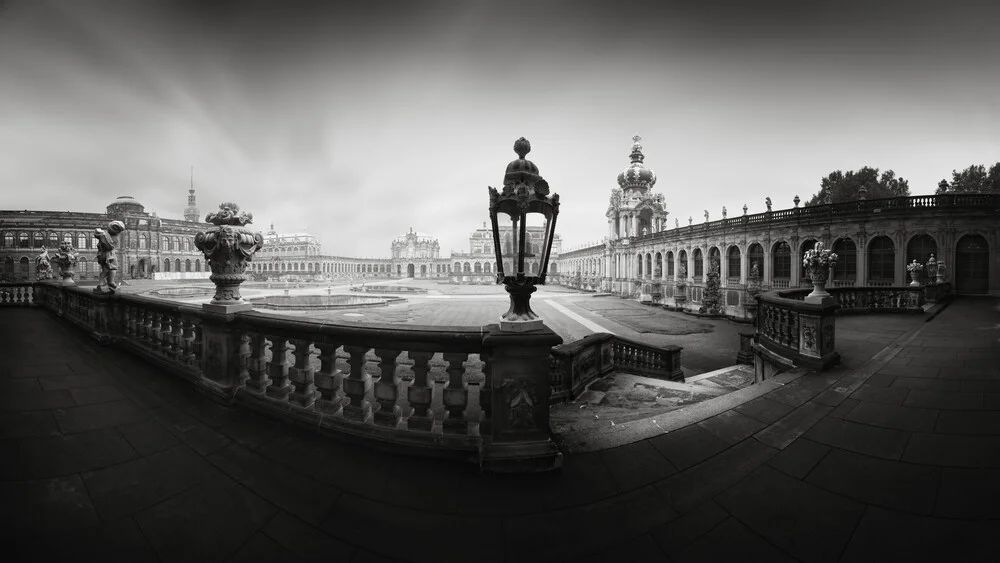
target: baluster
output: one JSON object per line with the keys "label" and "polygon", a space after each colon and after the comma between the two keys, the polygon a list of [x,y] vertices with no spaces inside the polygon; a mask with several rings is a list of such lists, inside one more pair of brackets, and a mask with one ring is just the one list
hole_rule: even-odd
{"label": "baluster", "polygon": [[193,367],[198,365],[195,347],[195,337],[196,325],[193,321],[188,319],[183,321],[182,350],[182,361],[185,365]]}
{"label": "baluster", "polygon": [[374,413],[374,423],[381,426],[396,427],[401,417],[401,409],[397,402],[399,397],[397,380],[395,376],[396,366],[396,360],[401,351],[392,349],[376,348],[375,353],[380,359],[379,365],[381,374],[380,378],[374,385],[374,396],[378,406]]}
{"label": "baluster", "polygon": [[[493,388],[492,384],[493,378],[491,357],[487,354],[483,353],[480,357],[483,362],[483,367],[484,381],[480,388],[479,399],[482,415],[480,418],[480,434],[488,436],[491,435],[492,418],[492,400]],[[571,382],[565,380],[563,384],[567,389],[571,389]]]}
{"label": "baluster", "polygon": [[132,317],[132,307],[126,304],[122,309],[121,316],[124,337],[127,339],[132,336],[133,332]]}
{"label": "baluster", "polygon": [[167,313],[164,313],[161,318],[161,333],[160,352],[166,356],[169,356],[171,352],[171,343],[172,325],[174,321],[173,316]]}
{"label": "baluster", "polygon": [[183,355],[183,323],[181,318],[176,314],[172,316],[170,337],[170,356],[173,361],[180,362]]}
{"label": "baluster", "polygon": [[272,381],[268,377],[266,353],[267,349],[267,340],[263,334],[259,332],[255,332],[250,334],[250,345],[251,349],[250,356],[248,360],[248,372],[249,378],[245,386],[256,393],[264,393]]}
{"label": "baluster", "polygon": [[338,414],[341,409],[341,401],[337,394],[340,389],[343,375],[341,371],[336,368],[336,351],[339,345],[334,343],[316,343],[315,345],[320,351],[319,357],[320,361],[320,371],[315,374],[315,385],[320,395],[315,402],[315,409],[326,414]]}
{"label": "baluster", "polygon": [[240,336],[240,345],[238,351],[238,364],[239,368],[238,377],[238,385],[245,385],[249,378],[249,363],[251,355],[250,338],[248,333],[244,332]]}
{"label": "baluster", "polygon": [[295,348],[294,352],[295,364],[289,371],[289,376],[293,389],[289,395],[289,402],[304,408],[311,408],[316,398],[316,388],[314,384],[314,369],[311,364],[311,341],[302,339],[295,339],[291,341]]}
{"label": "baluster", "polygon": [[268,373],[272,383],[267,387],[266,392],[267,396],[278,399],[285,399],[291,391],[291,387],[288,379],[288,364],[287,360],[288,344],[288,340],[284,338],[272,338],[272,357],[269,366]]}
{"label": "baluster", "polygon": [[413,368],[414,380],[407,390],[407,397],[412,408],[412,412],[407,420],[407,427],[411,430],[431,431],[433,424],[433,416],[429,414],[433,393],[432,387],[428,385],[428,373],[430,369],[429,362],[433,356],[433,352],[409,351],[408,355],[414,362]]}
{"label": "baluster", "polygon": [[158,351],[161,343],[161,314],[152,310],[150,313],[151,318],[150,337],[149,348],[154,351]]}
{"label": "baluster", "polygon": [[349,399],[349,403],[343,406],[343,414],[345,418],[365,422],[370,419],[372,406],[367,399],[368,392],[372,389],[372,380],[365,368],[367,347],[357,346],[344,346],[344,350],[350,355],[349,362],[349,375],[341,380],[345,396]]}
{"label": "baluster", "polygon": [[462,378],[465,370],[463,363],[468,357],[468,353],[443,353],[443,359],[449,364],[446,368],[449,378],[448,386],[443,391],[443,404],[447,414],[443,422],[443,432],[450,434],[467,434],[467,422],[464,418],[463,412],[466,408],[468,399],[468,393],[463,384]]}

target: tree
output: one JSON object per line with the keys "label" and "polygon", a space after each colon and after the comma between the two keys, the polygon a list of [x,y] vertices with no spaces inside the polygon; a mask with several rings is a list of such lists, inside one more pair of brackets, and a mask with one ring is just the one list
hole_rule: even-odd
{"label": "tree", "polygon": [[866,166],[857,171],[849,171],[845,173],[839,170],[831,173],[821,180],[821,188],[805,205],[814,205],[826,203],[836,203],[860,200],[859,191],[863,185],[867,190],[866,199],[874,199],[896,197],[910,195],[908,181],[901,177],[897,178],[893,170],[888,170],[879,174],[879,169]]}
{"label": "tree", "polygon": [[953,170],[952,180],[950,184],[944,179],[938,184],[937,194],[980,193],[1000,193],[1000,161],[987,170],[984,165],[972,165],[960,172]]}

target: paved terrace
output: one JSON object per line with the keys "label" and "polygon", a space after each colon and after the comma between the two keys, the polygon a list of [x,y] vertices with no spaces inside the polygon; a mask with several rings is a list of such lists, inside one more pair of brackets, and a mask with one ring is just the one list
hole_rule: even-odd
{"label": "paved terrace", "polygon": [[914,317],[881,316],[843,323],[837,338],[846,364],[824,374],[784,374],[772,381],[784,383],[766,394],[695,423],[630,444],[594,452],[567,454],[561,473],[539,476],[480,476],[472,467],[374,452],[315,436],[254,415],[217,405],[115,348],[99,348],[69,325],[38,309],[1,309],[0,503],[8,516],[0,534],[22,560],[147,561],[666,561],[778,561],[995,560],[1000,524],[1000,299],[958,299],[928,323]]}

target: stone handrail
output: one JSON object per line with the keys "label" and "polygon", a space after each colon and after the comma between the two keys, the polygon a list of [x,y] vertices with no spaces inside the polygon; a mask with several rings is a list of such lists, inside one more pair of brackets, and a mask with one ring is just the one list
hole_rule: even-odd
{"label": "stone handrail", "polygon": [[551,351],[551,402],[569,401],[578,396],[591,382],[613,372],[618,371],[674,381],[684,381],[680,365],[682,347],[673,345],[658,347],[643,344],[608,333],[594,333],[574,342],[553,347]]}
{"label": "stone handrail", "polygon": [[466,327],[404,326],[381,324],[346,326],[253,312],[221,313],[194,306],[134,295],[98,295],[80,288],[39,282],[35,287],[36,303],[90,332],[99,341],[120,346],[169,372],[178,375],[212,397],[327,434],[394,451],[477,461],[486,471],[538,471],[558,467],[562,457],[549,438],[549,351],[562,340],[548,329],[516,334],[501,333],[497,325]]}
{"label": "stone handrail", "polygon": [[[837,315],[852,314],[862,314],[872,312],[903,312],[922,313],[926,288],[918,286],[892,287],[850,287],[846,286],[827,288],[828,293],[833,297],[839,307],[837,311]],[[781,297],[802,301],[811,290],[805,288],[778,292]],[[944,287],[938,291],[946,293],[950,290],[950,284],[938,284]]]}

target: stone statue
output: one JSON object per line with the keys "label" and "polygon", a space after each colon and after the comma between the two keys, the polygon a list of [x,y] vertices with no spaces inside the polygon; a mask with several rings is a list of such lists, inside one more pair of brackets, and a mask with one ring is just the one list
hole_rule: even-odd
{"label": "stone statue", "polygon": [[769,213],[772,209],[772,202],[770,197],[766,197],[765,203],[766,203],[767,210]]}
{"label": "stone statue", "polygon": [[706,210],[704,210],[704,215],[706,223],[707,222],[709,221],[709,212]]}
{"label": "stone statue", "polygon": [[623,193],[620,188],[614,188],[611,193],[610,200],[610,204],[613,208],[617,208],[621,206],[622,202]]}
{"label": "stone statue", "polygon": [[748,207],[748,205],[746,204],[744,204],[743,209],[743,215],[747,215]]}
{"label": "stone statue", "polygon": [[36,257],[36,279],[40,281],[43,280],[48,280],[52,278],[52,269],[50,263],[50,259],[47,248],[43,246],[41,254]]}
{"label": "stone statue", "polygon": [[693,217],[691,216],[689,216],[689,226],[693,224]]}
{"label": "stone statue", "polygon": [[675,228],[679,228],[679,219],[675,218]]}
{"label": "stone statue", "polygon": [[99,228],[95,229],[94,237],[97,241],[97,247],[98,251],[97,260],[101,269],[98,279],[98,283],[94,290],[96,294],[113,293],[117,286],[115,282],[115,276],[118,269],[117,264],[116,247],[113,238],[125,230],[125,225],[120,221],[115,220],[108,223],[107,230]]}
{"label": "stone statue", "polygon": [[722,211],[722,216],[724,220],[727,216],[727,210],[725,206],[723,206]]}

